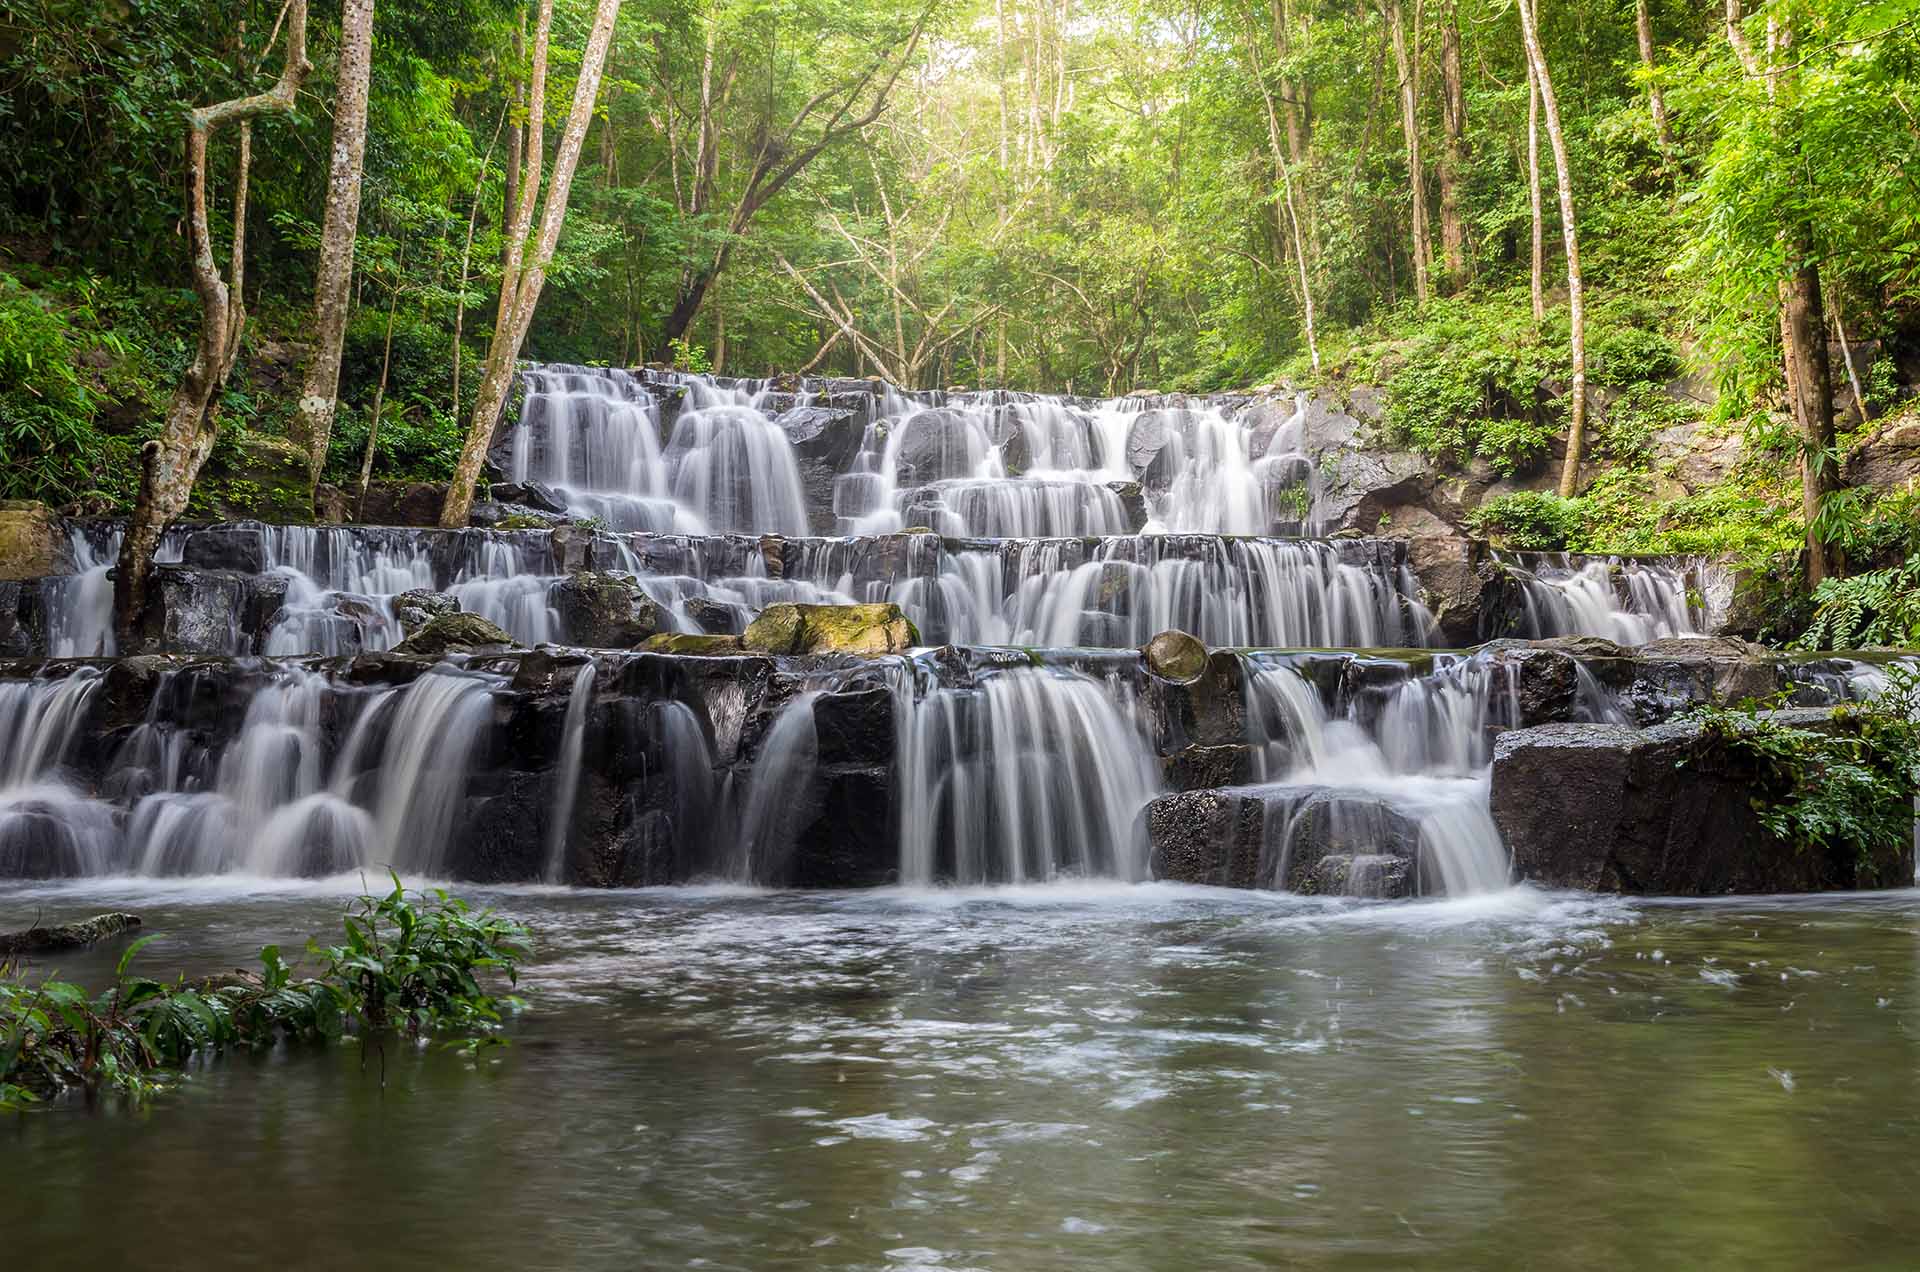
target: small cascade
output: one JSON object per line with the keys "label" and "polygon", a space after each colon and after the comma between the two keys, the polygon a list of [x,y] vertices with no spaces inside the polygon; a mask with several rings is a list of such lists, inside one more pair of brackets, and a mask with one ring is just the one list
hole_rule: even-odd
{"label": "small cascade", "polygon": [[935,687],[912,704],[900,736],[896,765],[901,821],[901,880],[909,884],[1038,882],[1065,876],[1102,876],[1134,881],[1146,877],[1146,851],[1138,813],[1162,788],[1157,766],[1126,702],[1117,703],[1106,686],[1086,675],[1052,668],[1005,670],[984,676],[975,688]]}
{"label": "small cascade", "polygon": [[577,671],[569,696],[569,702],[563,725],[551,821],[548,830],[546,882],[559,882],[564,878],[565,857],[580,780],[588,711],[591,707],[596,665],[590,660]]}
{"label": "small cascade", "polygon": [[1404,680],[1373,702],[1356,697],[1335,714],[1295,666],[1244,661],[1247,734],[1255,753],[1256,784],[1237,793],[1260,804],[1264,824],[1259,886],[1381,896],[1413,891],[1455,895],[1496,890],[1507,885],[1507,858],[1486,806],[1491,735],[1517,718],[1517,689],[1509,670],[1481,657],[1463,658],[1441,655],[1430,673]]}
{"label": "small cascade", "polygon": [[77,568],[76,574],[48,579],[44,596],[48,617],[47,653],[54,657],[111,657],[117,650],[113,627],[113,584],[108,575],[119,555],[124,535],[117,528],[96,536],[80,525],[70,525],[68,534]]}
{"label": "small cascade", "polygon": [[1145,412],[1134,423],[1131,436],[1145,435],[1136,444],[1165,439],[1144,478],[1151,488],[1165,487],[1147,527],[1149,532],[1267,535],[1284,526],[1297,533],[1312,533],[1313,509],[1319,495],[1316,466],[1302,450],[1305,394],[1296,395],[1294,413],[1255,454],[1256,434],[1212,405]]}
{"label": "small cascade", "polygon": [[1522,635],[1535,639],[1559,636],[1599,636],[1630,647],[1666,637],[1701,635],[1708,631],[1708,617],[1697,586],[1688,576],[1699,564],[1683,568],[1661,562],[1619,558],[1581,558],[1558,554],[1515,554],[1505,558],[1509,570],[1521,583],[1524,601]]}
{"label": "small cascade", "polygon": [[734,834],[736,847],[727,873],[737,882],[762,883],[777,880],[795,843],[804,802],[799,796],[810,789],[818,758],[818,740],[814,707],[819,691],[803,691],[781,708],[762,743],[750,776],[746,802]]}

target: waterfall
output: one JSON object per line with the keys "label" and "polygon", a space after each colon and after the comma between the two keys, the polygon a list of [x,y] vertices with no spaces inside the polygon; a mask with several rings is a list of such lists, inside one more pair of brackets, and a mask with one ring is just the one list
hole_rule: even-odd
{"label": "waterfall", "polygon": [[1063,876],[1104,876],[1135,881],[1145,876],[1146,851],[1138,813],[1161,789],[1161,779],[1149,746],[1104,685],[1082,674],[1049,668],[1001,671],[985,677],[976,688],[938,687],[912,703],[899,736],[896,770],[901,810],[901,879],[909,884],[1043,881]]}
{"label": "waterfall", "polygon": [[1507,857],[1487,808],[1491,733],[1517,719],[1517,688],[1509,670],[1483,658],[1438,657],[1432,671],[1392,687],[1367,720],[1358,699],[1337,716],[1295,667],[1243,659],[1248,744],[1254,748],[1256,784],[1243,793],[1261,806],[1264,823],[1262,886],[1280,888],[1303,874],[1295,855],[1314,852],[1312,878],[1356,895],[1377,895],[1398,870],[1411,869],[1418,889],[1452,895],[1498,890],[1508,883]]}
{"label": "waterfall", "polygon": [[1502,558],[1523,587],[1525,635],[1531,638],[1578,635],[1599,636],[1630,647],[1666,637],[1700,635],[1707,629],[1707,613],[1696,588],[1690,586],[1689,571],[1700,572],[1699,562],[1682,569],[1662,562],[1619,558],[1586,559],[1559,554],[1527,554]]}
{"label": "waterfall", "polygon": [[750,776],[747,802],[735,829],[735,858],[728,873],[737,881],[761,883],[777,881],[796,837],[796,803],[810,787],[817,763],[818,747],[814,707],[820,691],[803,691],[782,707],[765,737]]}
{"label": "waterfall", "polygon": [[556,883],[564,877],[565,857],[581,772],[587,717],[591,704],[596,672],[595,663],[587,662],[576,673],[563,726],[555,792],[548,831],[546,881]]}

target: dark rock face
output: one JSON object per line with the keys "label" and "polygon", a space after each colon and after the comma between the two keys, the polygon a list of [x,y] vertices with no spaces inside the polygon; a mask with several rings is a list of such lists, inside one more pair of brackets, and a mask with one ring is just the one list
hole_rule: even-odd
{"label": "dark rock face", "polygon": [[364,499],[359,505],[354,520],[367,525],[413,527],[434,527],[439,525],[440,512],[447,494],[447,486],[443,483],[376,481],[370,483]]}
{"label": "dark rock face", "polygon": [[569,509],[557,490],[537,480],[511,483],[496,483],[489,488],[492,501],[503,504],[518,505],[524,510],[565,515]]}
{"label": "dark rock face", "polygon": [[1411,895],[1417,888],[1421,839],[1418,822],[1373,793],[1319,785],[1246,787],[1181,792],[1152,801],[1145,812],[1154,877],[1165,880],[1244,888],[1383,897]]}
{"label": "dark rock face", "polygon": [[[1831,856],[1801,850],[1777,840],[1762,827],[1752,806],[1752,774],[1730,750],[1692,724],[1676,722],[1641,731],[1612,725],[1553,724],[1503,734],[1496,743],[1491,800],[1492,815],[1510,849],[1517,877],[1553,886],[1600,891],[1679,895],[1812,891],[1909,885],[1913,881],[1913,851],[1863,862],[1850,852]],[[1817,726],[1833,718],[1829,709],[1793,713],[1795,723]]]}
{"label": "dark rock face", "polygon": [[632,648],[659,632],[667,623],[661,609],[631,578],[606,573],[578,572],[556,584],[549,594],[549,603],[559,615],[569,641],[580,646],[598,648]]}
{"label": "dark rock face", "polygon": [[1881,427],[1857,445],[1844,461],[1843,476],[1848,485],[1869,487],[1887,492],[1907,489],[1920,478],[1920,421],[1909,419]]}

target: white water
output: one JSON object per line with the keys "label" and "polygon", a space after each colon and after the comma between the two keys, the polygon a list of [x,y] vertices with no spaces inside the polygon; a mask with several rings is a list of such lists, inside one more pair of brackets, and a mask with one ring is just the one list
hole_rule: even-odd
{"label": "white water", "polygon": [[[1702,635],[1707,629],[1707,614],[1685,568],[1659,562],[1620,558],[1584,559],[1545,555],[1528,569],[1517,564],[1508,566],[1522,582],[1525,601],[1526,636],[1533,638],[1576,635],[1599,636],[1629,647],[1668,637]],[[1697,563],[1690,567],[1697,573],[1704,567]]]}

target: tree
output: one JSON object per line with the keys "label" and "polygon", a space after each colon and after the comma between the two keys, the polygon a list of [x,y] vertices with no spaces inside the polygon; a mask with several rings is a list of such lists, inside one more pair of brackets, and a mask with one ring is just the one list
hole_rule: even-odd
{"label": "tree", "polygon": [[1566,454],[1559,482],[1559,495],[1569,499],[1577,493],[1586,421],[1586,393],[1587,377],[1585,331],[1584,288],[1581,272],[1571,169],[1558,103],[1538,32],[1535,0],[1518,0],[1523,39],[1544,113],[1554,160],[1569,292],[1571,358],[1570,415]]}
{"label": "tree", "polygon": [[1418,114],[1420,59],[1421,0],[1415,0],[1413,48],[1409,51],[1401,0],[1389,0],[1389,21],[1398,77],[1399,95],[1411,200],[1412,261],[1417,299],[1423,303],[1429,298],[1431,262],[1430,232],[1425,193],[1425,179]]}
{"label": "tree", "polygon": [[1450,290],[1457,290],[1466,283],[1470,270],[1462,190],[1468,166],[1466,100],[1457,0],[1443,0],[1442,8],[1440,65],[1442,82],[1443,147],[1438,172],[1439,179],[1443,256]]}
{"label": "tree", "polygon": [[343,0],[332,141],[326,201],[317,261],[312,333],[314,345],[290,427],[291,438],[308,451],[311,490],[325,466],[337,399],[361,196],[373,44],[374,0]]}
{"label": "tree", "polygon": [[1667,113],[1663,89],[1657,76],[1651,19],[1647,0],[1635,0],[1636,18],[1636,38],[1641,60],[1648,77],[1649,109],[1662,150],[1670,155],[1674,149],[1674,141]]}
{"label": "tree", "polygon": [[582,56],[571,109],[554,162],[541,217],[540,230],[530,259],[523,246],[541,184],[542,152],[540,120],[544,118],[548,52],[553,0],[543,0],[534,39],[529,96],[529,117],[517,203],[509,231],[495,326],[468,431],[441,513],[442,526],[459,527],[466,525],[475,486],[505,400],[515,364],[529,328],[560,237],[574,175],[593,111],[621,0],[598,0],[593,26]]}
{"label": "tree", "polygon": [[[214,445],[218,433],[217,398],[239,354],[246,321],[244,298],[248,185],[252,158],[252,121],[262,116],[291,113],[300,87],[311,68],[306,52],[307,0],[289,0],[260,57],[271,51],[283,25],[286,41],[279,78],[268,90],[189,110],[186,141],[187,231],[194,290],[200,304],[200,323],[194,353],[164,417],[160,435],[142,448],[139,487],[115,573],[115,626],[122,650],[136,648],[146,624],[153,558],[166,527],[186,509],[196,479]],[[223,278],[214,254],[207,193],[210,143],[215,132],[229,123],[238,126],[229,271]]]}

